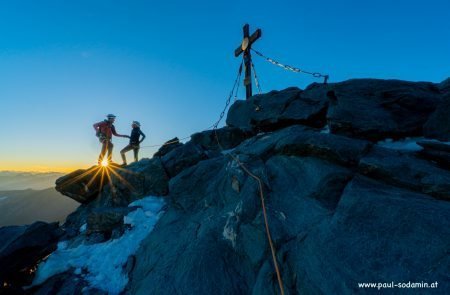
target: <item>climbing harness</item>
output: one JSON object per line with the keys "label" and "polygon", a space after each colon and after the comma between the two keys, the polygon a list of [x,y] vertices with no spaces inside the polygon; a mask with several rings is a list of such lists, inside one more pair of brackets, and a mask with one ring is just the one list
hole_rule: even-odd
{"label": "climbing harness", "polygon": [[316,78],[322,78],[324,79],[323,84],[327,84],[329,78],[329,74],[323,74],[316,72],[311,72],[300,69],[289,65],[283,64],[271,58],[264,55],[260,52],[252,48],[250,49],[257,54],[259,56],[263,58],[267,61],[272,64],[280,67],[286,70],[287,70],[298,73],[302,73],[310,75]]}

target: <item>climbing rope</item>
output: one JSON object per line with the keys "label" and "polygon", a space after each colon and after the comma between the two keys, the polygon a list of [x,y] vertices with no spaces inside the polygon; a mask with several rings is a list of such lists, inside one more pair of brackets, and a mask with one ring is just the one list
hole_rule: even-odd
{"label": "climbing rope", "polygon": [[310,75],[316,78],[322,78],[324,79],[323,84],[327,84],[329,77],[329,75],[316,72],[311,72],[300,69],[289,65],[283,64],[271,58],[264,55],[260,52],[252,48],[250,49],[257,54],[259,56],[263,58],[267,61],[272,64],[280,67],[286,70],[287,70],[298,73],[302,73]]}
{"label": "climbing rope", "polygon": [[[259,194],[261,203],[265,226],[266,235],[269,245],[274,266],[281,295],[284,295],[284,286],[282,278],[281,273],[276,257],[276,250],[272,238],[270,231],[265,203],[264,191],[263,186],[262,180],[255,174],[250,171],[236,156],[231,153],[227,153],[228,156],[240,166],[245,173],[246,173],[258,183]],[[220,142],[219,138],[217,134],[217,127],[223,118],[226,111],[230,103],[232,97],[236,88],[236,95],[239,87],[235,87],[239,80],[242,72],[242,63],[240,64],[238,76],[235,82],[228,98],[226,102],[224,110],[221,113],[218,120],[214,125],[213,129],[216,141],[220,150],[224,152],[224,149]],[[256,78],[256,71],[255,76]]]}

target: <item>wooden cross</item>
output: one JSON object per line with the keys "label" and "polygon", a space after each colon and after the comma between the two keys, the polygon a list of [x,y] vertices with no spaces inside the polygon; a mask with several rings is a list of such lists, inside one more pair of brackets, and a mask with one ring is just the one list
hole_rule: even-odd
{"label": "wooden cross", "polygon": [[251,69],[252,65],[251,56],[251,47],[253,43],[261,37],[262,33],[261,29],[257,29],[250,37],[249,32],[249,25],[245,24],[243,27],[243,33],[244,37],[241,44],[235,51],[235,57],[238,57],[242,52],[243,54],[244,63],[245,69],[245,73],[244,84],[246,88],[246,97],[247,99],[252,96],[252,88]]}

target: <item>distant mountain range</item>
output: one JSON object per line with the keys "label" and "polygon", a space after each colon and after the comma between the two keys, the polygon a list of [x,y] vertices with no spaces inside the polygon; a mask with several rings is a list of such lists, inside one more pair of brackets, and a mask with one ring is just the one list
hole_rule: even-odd
{"label": "distant mountain range", "polygon": [[0,226],[17,225],[29,224],[38,221],[44,221],[51,222],[58,221],[63,222],[68,214],[72,213],[80,204],[62,195],[54,189],[56,179],[63,174],[55,172],[47,173],[21,172],[0,171]]}
{"label": "distant mountain range", "polygon": [[56,179],[62,176],[62,173],[54,172],[43,173],[33,172],[26,172],[4,171],[0,171],[0,191],[7,190],[17,190],[30,189],[41,190],[49,188],[54,186]]}
{"label": "distant mountain range", "polygon": [[80,204],[62,195],[53,188],[48,188],[43,190],[33,190],[29,189],[25,190],[5,191],[0,191],[0,226],[31,224],[36,221],[42,221],[51,222],[58,221],[63,222],[68,214],[72,213]]}

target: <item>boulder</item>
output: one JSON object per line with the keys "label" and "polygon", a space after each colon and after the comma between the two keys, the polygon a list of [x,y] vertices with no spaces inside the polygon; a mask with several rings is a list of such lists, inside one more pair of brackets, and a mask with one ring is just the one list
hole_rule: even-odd
{"label": "boulder", "polygon": [[423,129],[425,137],[430,138],[437,139],[443,141],[450,141],[450,91],[444,98],[442,102],[438,105],[436,109],[431,115],[424,125]]}
{"label": "boulder", "polygon": [[87,232],[88,234],[96,232],[111,234],[114,229],[121,229],[124,225],[124,216],[128,214],[130,211],[128,207],[122,208],[107,208],[97,208],[91,211],[87,218]]}
{"label": "boulder", "polygon": [[102,176],[105,177],[104,172],[106,170],[98,166],[94,166],[88,169],[80,169],[66,175],[56,180],[56,190],[62,194],[71,198],[80,203],[87,203],[97,196],[103,185]]}
{"label": "boulder", "polygon": [[319,132],[319,130],[300,125],[294,125],[269,133],[261,134],[248,139],[236,148],[232,153],[239,154],[244,154],[259,157],[263,159],[267,159],[276,154],[294,155],[301,156],[313,156],[343,165],[356,166],[359,160],[369,149],[372,144],[368,141],[360,140],[337,135]]}
{"label": "boulder", "polygon": [[192,166],[196,164],[200,161],[208,158],[204,150],[199,146],[192,142],[189,142],[185,144],[174,149],[165,155],[161,158],[162,164],[169,177],[171,178],[175,176],[183,170]]}
{"label": "boulder", "polygon": [[237,101],[230,107],[226,121],[228,126],[237,127],[244,130],[267,131],[273,130],[288,126],[296,123],[303,124],[315,127],[322,127],[325,123],[325,115],[327,104],[327,100],[322,97],[314,97],[308,94],[303,95],[300,89],[293,87],[280,91],[272,91],[266,94],[256,95],[245,101]]}
{"label": "boulder", "polygon": [[102,194],[111,196],[111,205],[125,207],[133,201],[149,195],[156,196],[163,196],[168,194],[168,181],[169,179],[160,157],[155,157],[151,159],[144,158],[121,169],[115,169],[110,172],[111,183],[109,180]]}
{"label": "boulder", "polygon": [[365,156],[360,161],[358,169],[360,173],[369,177],[386,182],[386,183],[402,187],[424,193],[439,198],[450,200],[450,171],[445,170],[438,167],[434,164],[428,161],[415,157],[413,154],[384,148],[376,146]]}
{"label": "boulder", "polygon": [[[191,141],[206,150],[219,150],[220,148],[226,150],[234,148],[247,138],[251,136],[251,133],[243,131],[244,130],[234,127],[225,127],[214,130],[209,130],[193,134],[191,137]],[[219,147],[217,140],[219,141],[221,147]]]}
{"label": "boulder", "polygon": [[330,101],[327,117],[331,132],[347,136],[377,141],[387,138],[400,138],[408,136],[422,136],[422,127],[442,100],[441,93],[434,83],[422,82],[411,82],[396,80],[362,79],[353,79],[321,87],[329,88],[328,96]]}
{"label": "boulder", "polygon": [[351,166],[357,165],[361,157],[368,151],[371,146],[371,143],[367,141],[354,139],[342,136],[332,134],[315,132],[310,130],[295,133],[291,136],[285,137],[277,142],[275,149],[275,152],[281,154],[303,156],[313,156],[330,161],[338,163],[342,165]]}
{"label": "boulder", "polygon": [[58,223],[36,222],[27,226],[9,226],[0,228],[0,238],[3,242],[0,246],[0,282],[2,282],[2,286],[0,286],[0,292],[20,287],[26,285],[31,284],[37,264],[48,255],[56,249],[58,241],[63,234],[63,232],[59,227]]}
{"label": "boulder", "polygon": [[174,149],[179,147],[183,145],[179,140],[178,137],[175,137],[164,143],[159,149],[153,156],[154,157],[161,157],[165,155]]}
{"label": "boulder", "polygon": [[275,150],[277,143],[281,141],[286,138],[294,137],[299,134],[313,130],[312,128],[302,125],[294,125],[275,131],[271,132],[261,133],[245,141],[233,150],[233,154],[241,154],[246,155],[252,157],[258,157],[264,160],[266,160],[275,154]]}

